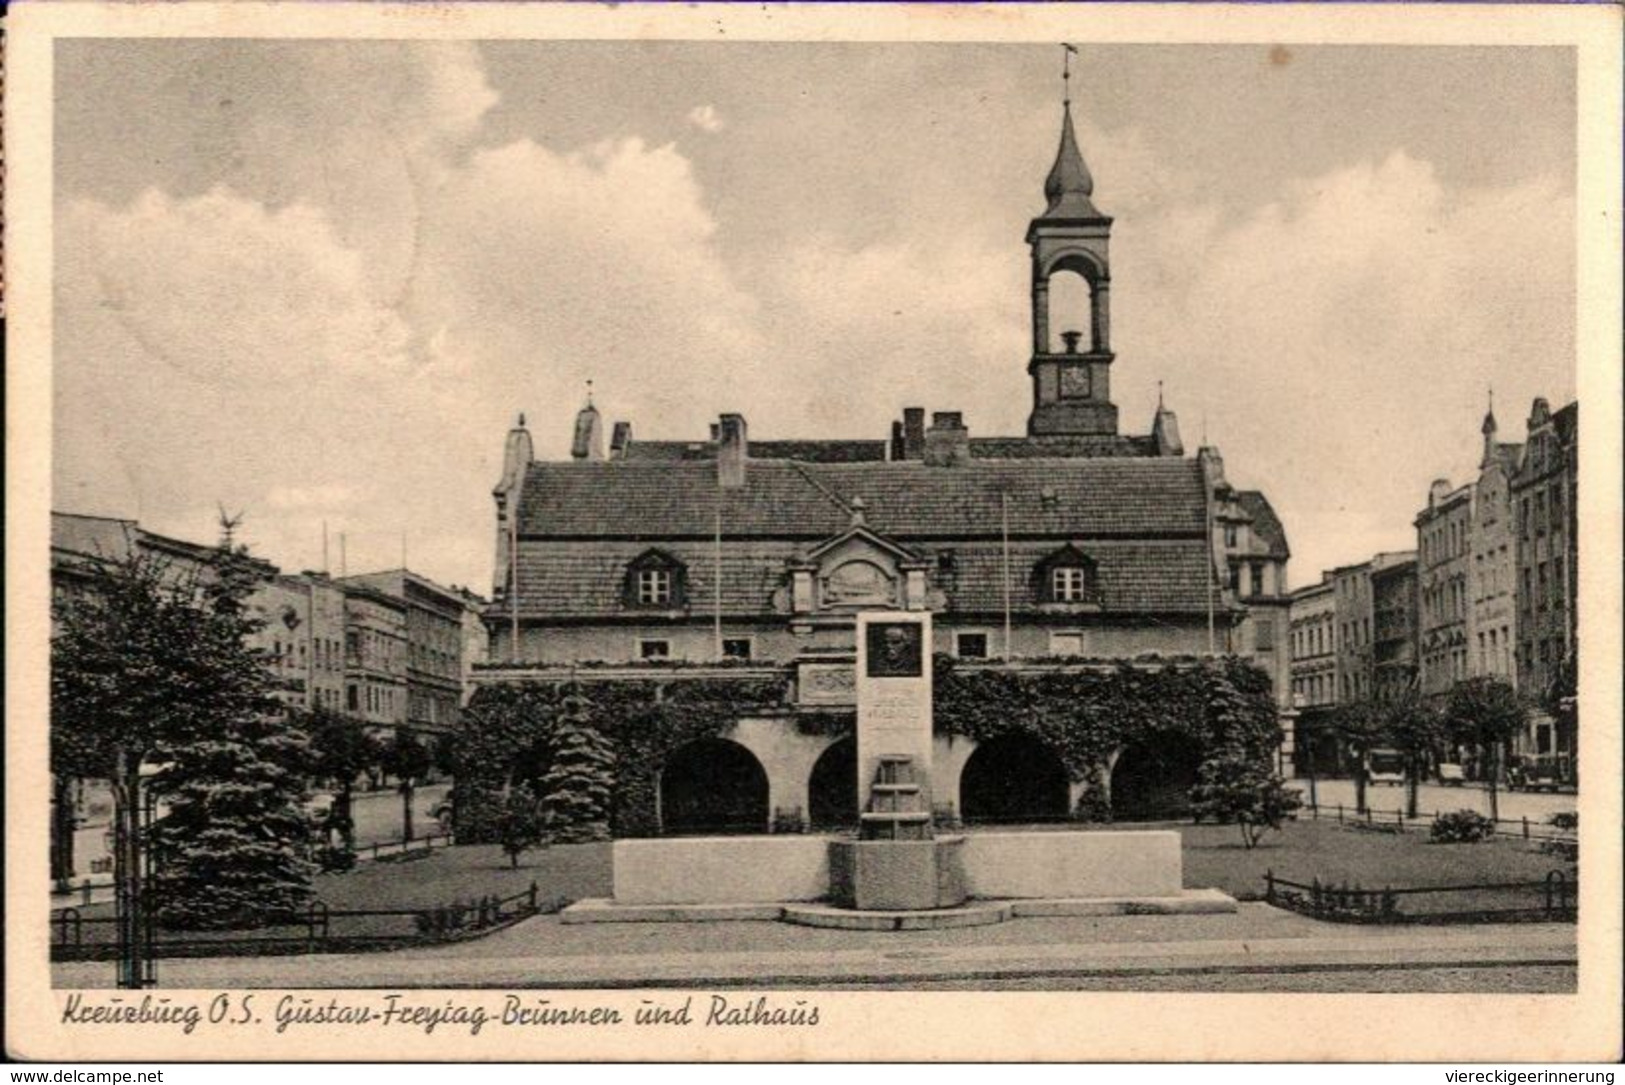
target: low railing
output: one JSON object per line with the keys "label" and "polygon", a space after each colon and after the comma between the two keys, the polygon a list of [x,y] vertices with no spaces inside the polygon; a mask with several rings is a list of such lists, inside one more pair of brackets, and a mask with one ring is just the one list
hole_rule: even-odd
{"label": "low railing", "polygon": [[1394,924],[1539,921],[1573,922],[1577,914],[1578,878],[1554,869],[1540,881],[1493,883],[1428,887],[1372,888],[1313,879],[1306,883],[1279,878],[1272,870],[1265,873],[1265,902],[1318,919],[1340,922]]}
{"label": "low railing", "polygon": [[[557,911],[568,901],[558,896],[543,897],[534,880],[527,889],[507,896],[492,895],[424,907],[384,909],[335,909],[320,901],[311,902],[297,920],[256,930],[161,932],[153,945],[157,957],[276,955],[362,951],[450,941],[483,934],[531,916]],[[78,907],[55,909],[50,918],[52,961],[112,959],[117,954],[116,915],[84,915]]]}
{"label": "low railing", "polygon": [[[1340,824],[1401,832],[1417,829],[1426,830],[1445,812],[1436,811],[1409,816],[1402,809],[1376,810],[1368,806],[1364,811],[1340,803],[1315,805],[1304,802],[1298,817],[1313,820],[1334,820]],[[1516,819],[1495,818],[1495,836],[1542,842],[1553,841],[1572,843],[1577,839],[1575,832],[1524,816]]]}

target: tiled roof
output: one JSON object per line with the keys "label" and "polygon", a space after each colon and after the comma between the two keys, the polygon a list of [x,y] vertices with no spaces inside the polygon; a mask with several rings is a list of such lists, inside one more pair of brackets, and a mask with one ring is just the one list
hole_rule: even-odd
{"label": "tiled roof", "polygon": [[720,567],[722,612],[730,616],[786,614],[787,565],[850,526],[852,500],[862,497],[867,527],[926,558],[932,587],[945,593],[949,613],[997,613],[1005,602],[1002,530],[1009,523],[1012,606],[1025,613],[1036,609],[1029,578],[1037,561],[1070,542],[1096,561],[1104,613],[1200,613],[1206,609],[1208,576],[1202,477],[1196,461],[1178,458],[1074,459],[1008,461],[975,460],[951,467],[929,467],[919,462],[828,464],[751,460],[743,490],[718,491],[714,464],[684,461],[604,461],[535,463],[528,471],[522,504],[518,595],[522,615],[539,618],[599,618],[632,614],[623,602],[627,564],[654,546],[682,563],[691,612],[708,615],[717,598],[716,510],[720,499],[724,537]]}
{"label": "tiled roof", "polygon": [[1258,491],[1236,491],[1236,499],[1246,513],[1252,517],[1252,530],[1256,538],[1268,545],[1268,556],[1285,560],[1291,556],[1283,525],[1265,495]]}
{"label": "tiled roof", "polygon": [[970,449],[973,457],[1020,459],[1066,457],[1104,457],[1153,456],[1157,454],[1155,439],[1148,436],[1097,435],[1087,436],[1011,437],[970,438]]}
{"label": "tiled roof", "polygon": [[819,464],[754,459],[748,464],[743,489],[718,491],[714,464],[697,462],[585,461],[536,463],[528,469],[521,505],[521,534],[530,537],[709,538],[715,530],[719,501],[725,535],[801,539],[826,538],[849,525],[851,499],[862,497],[870,527],[895,539],[998,536],[1007,513],[1011,534],[1056,537],[1160,537],[1204,532],[1205,509],[1200,469],[1194,460],[1179,458],[1109,458],[1093,459],[976,460],[951,467],[930,467],[918,462]]}
{"label": "tiled roof", "polygon": [[[608,618],[639,614],[623,603],[627,566],[650,547],[642,542],[583,540],[579,541],[522,542],[519,555],[520,614],[528,618]],[[787,614],[788,563],[801,557],[808,547],[789,542],[727,540],[719,562],[712,542],[660,542],[659,549],[683,565],[686,605],[674,611],[653,611],[653,615],[710,615],[717,599],[717,570],[721,573],[721,609],[725,618]],[[1097,565],[1102,613],[1202,613],[1206,606],[1206,549],[1201,539],[1159,541],[1099,541],[1082,543],[1080,547]],[[931,586],[946,595],[946,614],[996,614],[1002,611],[1005,595],[1004,554],[998,541],[927,547]],[[1060,546],[1060,541],[1026,541],[1010,544],[1009,587],[1013,612],[1031,614],[1039,609],[1030,579],[1034,566]]]}
{"label": "tiled roof", "polygon": [[[756,459],[792,460],[814,463],[877,462],[886,460],[887,442],[878,440],[775,440],[749,442],[750,457]],[[714,461],[717,447],[714,442],[652,441],[634,440],[628,444],[621,457],[627,460],[684,461]]]}

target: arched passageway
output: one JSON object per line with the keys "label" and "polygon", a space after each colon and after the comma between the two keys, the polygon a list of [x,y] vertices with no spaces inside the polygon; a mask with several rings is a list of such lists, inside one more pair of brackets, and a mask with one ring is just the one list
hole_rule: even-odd
{"label": "arched passageway", "polygon": [[739,744],[722,739],[706,739],[684,745],[670,754],[660,776],[660,815],[662,831],[668,835],[689,834],[764,833],[768,831],[769,784],[765,770],[753,754]]}
{"label": "arched passageway", "polygon": [[809,778],[809,819],[811,827],[816,830],[847,827],[858,823],[857,746],[855,738],[848,737],[836,741],[822,753],[814,765]]}
{"label": "arched passageway", "polygon": [[1196,782],[1202,758],[1201,746],[1191,736],[1175,733],[1165,733],[1125,748],[1114,766],[1111,782],[1112,811],[1114,821],[1141,821],[1179,819],[1189,816],[1191,811],[1189,792]]}
{"label": "arched passageway", "polygon": [[1060,758],[1049,746],[1027,735],[1007,735],[979,744],[966,763],[960,779],[960,815],[968,823],[1018,823],[1065,820],[1069,814],[1068,776]]}

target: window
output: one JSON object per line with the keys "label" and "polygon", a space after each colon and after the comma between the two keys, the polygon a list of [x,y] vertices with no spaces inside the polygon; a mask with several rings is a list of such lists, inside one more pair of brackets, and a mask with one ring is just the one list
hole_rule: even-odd
{"label": "window", "polygon": [[958,632],[956,636],[955,653],[959,658],[974,659],[981,659],[988,658],[989,653],[988,636],[985,632]]}
{"label": "window", "polygon": [[750,638],[725,638],[722,642],[722,654],[724,659],[745,660],[751,660],[753,651],[753,645]]}
{"label": "window", "polygon": [[1086,590],[1085,569],[1074,567],[1065,567],[1052,570],[1052,597],[1057,602],[1081,602],[1085,598]]}
{"label": "window", "polygon": [[1060,656],[1084,656],[1084,636],[1082,632],[1076,631],[1052,632],[1050,636],[1050,654]]}
{"label": "window", "polygon": [[1265,566],[1264,562],[1252,562],[1250,568],[1251,582],[1250,586],[1251,594],[1256,595],[1264,594],[1265,590],[1264,584]]}
{"label": "window", "polygon": [[648,550],[628,563],[623,590],[623,603],[630,607],[670,609],[684,606],[685,578],[683,565],[673,556],[660,550]]}
{"label": "window", "polygon": [[1236,525],[1232,524],[1226,524],[1224,528],[1224,534],[1225,546],[1228,548],[1235,548],[1238,544],[1238,533]]}
{"label": "window", "polygon": [[671,655],[671,648],[669,640],[661,639],[639,639],[638,644],[638,657],[643,660],[660,660],[669,659]]}
{"label": "window", "polygon": [[1095,561],[1075,548],[1069,545],[1043,559],[1035,566],[1033,574],[1033,589],[1040,602],[1058,604],[1091,604],[1100,602]]}
{"label": "window", "polygon": [[1260,652],[1274,651],[1274,624],[1272,619],[1257,619],[1254,626],[1255,638],[1255,651]]}
{"label": "window", "polygon": [[670,603],[672,596],[672,580],[670,571],[662,569],[644,569],[637,574],[637,600],[640,605],[655,605]]}

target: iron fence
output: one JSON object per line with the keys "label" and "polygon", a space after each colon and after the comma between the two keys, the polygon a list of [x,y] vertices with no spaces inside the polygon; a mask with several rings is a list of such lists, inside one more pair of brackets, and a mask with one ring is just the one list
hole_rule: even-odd
{"label": "iron fence", "polygon": [[1265,902],[1319,919],[1341,922],[1390,924],[1541,921],[1573,922],[1577,914],[1578,878],[1555,869],[1537,881],[1438,886],[1375,888],[1321,881],[1317,876],[1307,883],[1280,878],[1272,870],[1265,873]]}
{"label": "iron fence", "polygon": [[[385,909],[336,909],[320,901],[311,902],[295,920],[254,930],[161,931],[151,946],[156,957],[180,957],[350,952],[449,941],[486,933],[530,916],[555,912],[567,902],[563,897],[544,897],[534,880],[527,889],[507,896],[490,895],[426,906]],[[53,961],[113,959],[117,954],[116,915],[84,915],[78,907],[67,907],[51,912],[51,957]]]}

